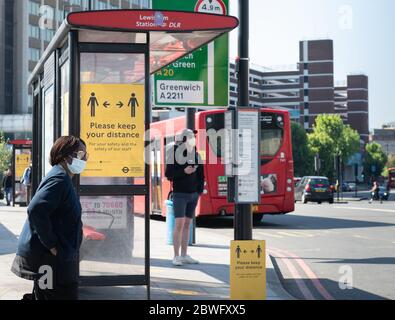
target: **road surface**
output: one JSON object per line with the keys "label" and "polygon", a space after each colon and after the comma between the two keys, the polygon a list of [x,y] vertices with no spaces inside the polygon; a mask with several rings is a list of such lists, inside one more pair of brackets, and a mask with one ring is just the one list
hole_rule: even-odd
{"label": "road surface", "polygon": [[[375,299],[395,299],[395,201],[370,204],[366,201],[353,201],[346,204],[310,204],[304,205],[297,203],[295,213],[283,216],[265,216],[260,224],[254,228],[254,238],[258,240],[266,240],[268,249],[284,287],[291,295],[298,299],[318,300],[325,299],[339,299],[343,300],[354,299],[370,300]],[[205,219],[199,222],[199,227],[209,229],[232,238],[233,234],[233,219],[225,218]]]}

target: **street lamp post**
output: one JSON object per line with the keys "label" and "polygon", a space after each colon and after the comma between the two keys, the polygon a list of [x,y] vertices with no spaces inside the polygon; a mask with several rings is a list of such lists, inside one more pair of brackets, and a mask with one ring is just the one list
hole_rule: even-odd
{"label": "street lamp post", "polygon": [[[238,105],[236,108],[236,117],[237,119],[237,111],[242,108],[249,108],[249,0],[239,0],[239,19],[240,21],[238,43],[239,48],[238,69]],[[252,240],[252,204],[235,204],[234,225],[234,236],[235,240]],[[235,129],[238,129],[236,119],[235,123]]]}

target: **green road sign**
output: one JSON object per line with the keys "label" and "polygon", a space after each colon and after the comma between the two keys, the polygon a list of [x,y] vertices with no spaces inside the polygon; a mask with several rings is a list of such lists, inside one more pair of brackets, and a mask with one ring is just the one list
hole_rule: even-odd
{"label": "green road sign", "polygon": [[[194,107],[198,106],[211,107],[227,107],[229,99],[229,40],[228,35],[224,35],[213,42],[203,47],[183,58],[178,60],[155,74],[154,79],[154,106],[173,106]],[[226,15],[229,13],[228,0],[152,0],[152,6],[154,10],[168,10],[191,11]]]}

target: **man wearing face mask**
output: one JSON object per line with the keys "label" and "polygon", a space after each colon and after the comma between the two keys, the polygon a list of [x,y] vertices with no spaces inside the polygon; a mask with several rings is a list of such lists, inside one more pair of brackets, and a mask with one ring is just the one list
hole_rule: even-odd
{"label": "man wearing face mask", "polygon": [[178,137],[178,142],[174,147],[174,158],[167,159],[165,176],[173,183],[173,204],[175,219],[175,226],[173,236],[174,256],[173,265],[178,266],[185,264],[196,264],[199,262],[187,254],[189,238],[190,238],[190,225],[194,217],[195,211],[200,194],[202,194],[204,186],[204,172],[202,162],[196,150],[196,141],[195,134],[198,132],[186,129]]}
{"label": "man wearing face mask", "polygon": [[73,186],[72,179],[74,175],[80,174],[84,171],[88,157],[85,142],[77,137],[68,136],[59,138],[54,144],[50,153],[50,163],[53,168],[43,179],[27,209],[28,217],[19,238],[17,253],[13,263],[12,270],[19,277],[34,281],[33,294],[24,295],[24,300],[78,300],[78,277],[79,251],[82,240],[81,204]]}

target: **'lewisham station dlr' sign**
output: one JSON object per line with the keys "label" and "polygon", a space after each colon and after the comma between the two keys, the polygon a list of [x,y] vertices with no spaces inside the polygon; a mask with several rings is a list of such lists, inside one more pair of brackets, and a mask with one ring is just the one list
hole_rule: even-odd
{"label": "'lewisham station dlr' sign", "polygon": [[97,12],[77,12],[68,16],[67,20],[69,24],[80,27],[91,28],[115,29],[135,31],[172,31],[191,32],[205,30],[220,30],[233,29],[238,26],[238,21],[235,17],[214,15],[204,15],[204,24],[199,18],[199,16],[192,12],[180,12],[166,11],[144,10],[145,11],[121,10],[116,15],[111,11],[105,11],[100,13],[100,20],[97,19]]}

